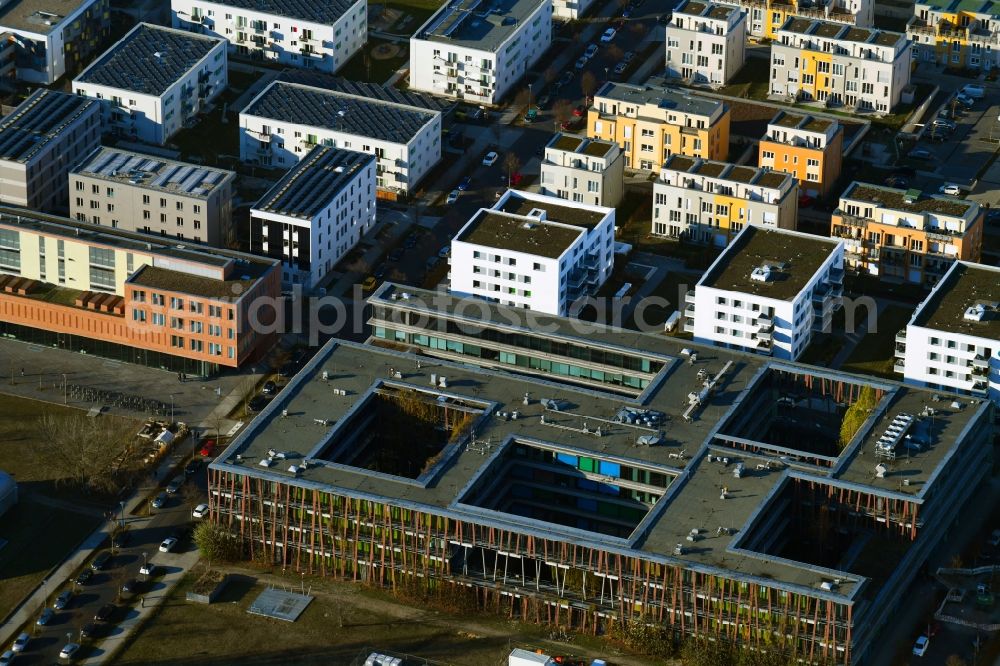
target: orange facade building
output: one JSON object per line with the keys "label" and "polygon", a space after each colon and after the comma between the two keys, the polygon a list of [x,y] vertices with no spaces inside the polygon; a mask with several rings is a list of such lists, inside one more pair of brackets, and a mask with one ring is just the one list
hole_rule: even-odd
{"label": "orange facade building", "polygon": [[835,185],[841,173],[843,154],[843,127],[836,120],[796,114],[780,111],[768,124],[766,136],[759,141],[758,165],[791,174],[799,181],[800,191],[804,194],[815,197],[825,197]]}
{"label": "orange facade building", "polygon": [[943,195],[926,195],[918,190],[903,190],[857,182],[853,182],[842,195],[831,221],[831,236],[845,239],[845,267],[892,281],[931,285],[939,280],[955,260],[978,262],[981,254],[984,212],[977,202]]}
{"label": "orange facade building", "polygon": [[261,357],[275,339],[273,325],[280,296],[280,267],[277,261],[207,248],[172,244],[161,237],[127,232],[16,209],[0,208],[0,333],[9,338],[197,375],[209,376],[226,367],[235,368]]}

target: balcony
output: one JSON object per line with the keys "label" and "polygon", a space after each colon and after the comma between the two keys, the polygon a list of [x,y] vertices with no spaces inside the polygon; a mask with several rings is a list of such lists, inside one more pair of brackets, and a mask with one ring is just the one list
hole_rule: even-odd
{"label": "balcony", "polygon": [[866,227],[869,222],[869,220],[865,218],[848,214],[838,209],[832,214],[837,218],[837,222],[850,226]]}
{"label": "balcony", "polygon": [[762,314],[757,317],[755,321],[758,331],[773,331],[774,327],[773,319],[766,314]]}
{"label": "balcony", "polygon": [[772,343],[770,339],[758,339],[755,351],[769,355],[772,353],[773,349]]}
{"label": "balcony", "polygon": [[905,346],[907,336],[905,328],[896,333],[895,342],[898,344],[904,344]]}
{"label": "balcony", "polygon": [[896,344],[894,350],[894,358],[905,358],[906,350],[906,346],[904,345]]}
{"label": "balcony", "polygon": [[684,326],[683,331],[689,333],[694,333],[695,329],[694,318],[686,317],[684,321]]}
{"label": "balcony", "polygon": [[899,359],[894,362],[893,371],[898,374],[904,374],[905,367],[905,363],[903,359]]}
{"label": "balcony", "polygon": [[695,303],[695,290],[689,290],[685,293],[684,302],[691,305],[692,310]]}
{"label": "balcony", "polygon": [[984,397],[988,394],[989,387],[987,379],[977,379],[973,381],[971,389],[970,389],[973,394],[978,395]]}

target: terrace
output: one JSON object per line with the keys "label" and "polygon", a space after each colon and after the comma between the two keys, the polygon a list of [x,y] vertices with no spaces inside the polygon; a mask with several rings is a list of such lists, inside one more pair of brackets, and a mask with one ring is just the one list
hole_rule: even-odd
{"label": "terrace", "polygon": [[907,191],[885,187],[856,183],[841,195],[842,200],[860,201],[875,204],[881,207],[910,212],[931,213],[964,217],[976,204],[951,197],[935,195],[927,196],[916,190]]}

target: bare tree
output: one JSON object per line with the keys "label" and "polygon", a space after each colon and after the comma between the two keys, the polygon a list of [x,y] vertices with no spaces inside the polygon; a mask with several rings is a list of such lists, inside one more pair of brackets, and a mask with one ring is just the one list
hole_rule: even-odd
{"label": "bare tree", "polygon": [[508,178],[508,188],[510,188],[513,175],[521,166],[520,160],[514,152],[508,152],[505,156],[504,163],[507,170]]}
{"label": "bare tree", "polygon": [[585,71],[581,77],[580,86],[585,98],[589,98],[592,97],[597,88],[597,80],[595,75],[589,71]]}
{"label": "bare tree", "polygon": [[514,104],[515,108],[528,107],[530,100],[530,94],[527,88],[518,91],[516,95],[514,100]]}
{"label": "bare tree", "polygon": [[103,493],[117,492],[124,483],[127,474],[137,456],[135,423],[124,419],[104,416],[95,418],[75,413],[67,415],[46,414],[38,419],[39,439],[31,454],[37,463],[51,469],[55,475],[57,484],[69,484]]}
{"label": "bare tree", "polygon": [[559,72],[556,68],[552,67],[548,67],[544,72],[544,78],[546,85],[551,84],[558,76]]}
{"label": "bare tree", "polygon": [[559,126],[571,117],[572,109],[572,105],[567,99],[560,99],[553,103],[552,114],[555,127],[554,129],[558,130]]}
{"label": "bare tree", "polygon": [[607,47],[606,52],[607,56],[609,60],[616,61],[620,60],[624,57],[624,53],[623,49],[616,44],[612,43]]}

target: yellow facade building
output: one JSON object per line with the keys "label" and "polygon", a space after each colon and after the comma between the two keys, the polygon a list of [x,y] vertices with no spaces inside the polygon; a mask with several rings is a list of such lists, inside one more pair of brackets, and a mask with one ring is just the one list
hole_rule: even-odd
{"label": "yellow facade building", "polygon": [[816,197],[825,197],[836,183],[841,174],[844,129],[836,120],[780,111],[769,123],[765,137],[760,140],[758,162],[760,166],[789,173],[798,179],[802,193]]}

